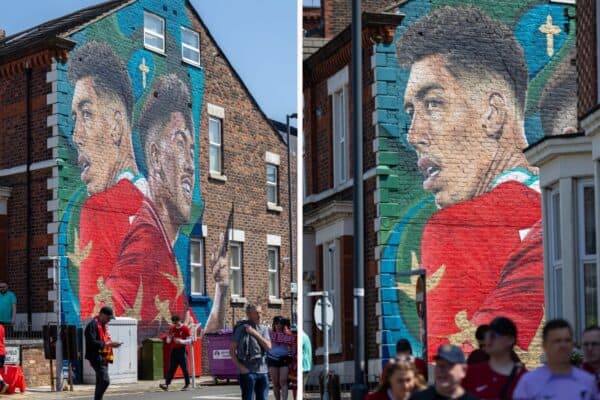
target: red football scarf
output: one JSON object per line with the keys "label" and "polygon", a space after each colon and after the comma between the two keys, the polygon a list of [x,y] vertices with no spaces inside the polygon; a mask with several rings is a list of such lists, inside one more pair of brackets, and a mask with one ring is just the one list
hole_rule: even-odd
{"label": "red football scarf", "polygon": [[[107,328],[106,324],[101,324],[97,316],[94,319],[97,325],[98,331],[100,336],[100,340],[106,344],[111,341],[110,335]],[[113,363],[114,357],[113,353],[112,348],[105,345],[100,351],[100,356],[101,354],[104,364]]]}

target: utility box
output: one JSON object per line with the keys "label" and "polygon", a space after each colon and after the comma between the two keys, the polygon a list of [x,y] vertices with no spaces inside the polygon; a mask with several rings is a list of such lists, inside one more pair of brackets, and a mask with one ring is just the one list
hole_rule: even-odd
{"label": "utility box", "polygon": [[144,380],[159,380],[163,378],[163,341],[159,338],[150,338],[143,341],[142,350],[142,361],[141,366],[142,372],[140,377]]}
{"label": "utility box", "polygon": [[[111,383],[120,384],[137,382],[138,377],[137,350],[138,346],[137,341],[137,320],[130,318],[119,317],[110,321],[108,329],[112,340],[124,343],[118,348],[113,349],[114,356],[114,360],[113,364],[109,364],[109,375]],[[84,362],[83,378],[85,384],[95,384],[95,373],[88,361]],[[84,321],[86,326],[91,320]],[[84,348],[85,346],[85,337],[84,339]]]}

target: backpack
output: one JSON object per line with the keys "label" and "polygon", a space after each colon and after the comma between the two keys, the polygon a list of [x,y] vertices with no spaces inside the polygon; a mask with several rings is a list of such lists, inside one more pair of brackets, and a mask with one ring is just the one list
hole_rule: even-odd
{"label": "backpack", "polygon": [[[264,354],[264,350],[255,337],[245,332],[244,330],[240,342],[238,343],[237,354],[239,360],[247,363],[256,361],[262,358]],[[247,320],[241,320],[236,323],[234,327],[234,333],[239,329],[243,329],[243,325],[247,324],[255,328],[256,328],[256,324],[251,321]]]}

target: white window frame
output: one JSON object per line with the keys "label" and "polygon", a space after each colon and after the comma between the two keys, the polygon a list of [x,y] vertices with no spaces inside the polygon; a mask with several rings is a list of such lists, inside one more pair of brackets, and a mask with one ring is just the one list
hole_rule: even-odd
{"label": "white window frame", "polygon": [[[563,252],[561,236],[560,205],[560,192],[557,184],[557,186],[549,191],[548,202],[549,241],[550,243],[549,253],[550,263],[550,273],[549,282],[552,295],[549,300],[551,308],[553,312],[553,318],[563,318],[563,295],[564,291],[563,282]],[[555,198],[558,198],[558,204],[555,203]],[[560,274],[560,282],[556,277]],[[555,216],[558,215],[558,220]]]}
{"label": "white window frame", "polygon": [[[587,253],[585,242],[585,213],[584,192],[585,188],[590,188],[594,189],[594,196],[597,195],[595,189],[593,179],[581,179],[577,181],[577,230],[578,256],[577,265],[579,273],[578,276],[578,289],[580,305],[578,308],[581,332],[590,325],[597,325],[600,320],[600,309],[599,305],[600,295],[600,275],[598,270],[597,259],[598,248],[596,252],[592,254]],[[585,320],[586,315],[585,304],[585,271],[584,269],[586,264],[593,264],[596,276],[596,321],[587,324]],[[595,226],[595,217],[591,220],[594,225],[594,232],[598,232]],[[592,208],[595,214],[594,206],[596,201],[592,201]]]}
{"label": "white window frame", "polygon": [[[230,247],[230,281],[231,297],[242,297],[244,289],[243,278],[243,243],[235,241],[230,241],[229,245]],[[235,285],[233,281],[234,271],[239,271],[239,281],[240,293],[234,293]],[[236,260],[234,260],[232,248],[238,248],[239,261],[237,259],[237,265],[233,266]]]}
{"label": "white window frame", "polygon": [[[158,15],[144,10],[144,47],[162,54],[165,54],[166,50],[165,49],[165,19]],[[153,31],[148,30],[145,23],[145,20],[147,16],[151,18],[155,18],[160,20],[162,25],[162,35]],[[161,39],[162,43],[162,48],[159,48],[147,43],[146,42],[146,34]]]}
{"label": "white window frame", "polygon": [[[209,115],[209,172],[217,174],[223,174],[223,119],[216,116]],[[218,122],[219,130],[219,136],[220,142],[212,142],[210,131],[211,121],[215,121]],[[211,150],[214,146],[218,149],[219,159],[219,170],[214,170],[212,167],[212,154]]]}
{"label": "white window frame", "polygon": [[[335,186],[343,184],[348,181],[350,169],[349,166],[350,157],[348,127],[348,106],[347,85],[344,85],[332,93],[332,117],[333,123],[332,125],[334,149],[334,172]],[[341,98],[341,102],[337,100]]]}
{"label": "white window frame", "polygon": [[[341,287],[339,243],[339,239],[334,240],[323,244],[323,290],[328,291],[328,297],[333,307],[333,311],[334,315],[342,315],[341,292]],[[329,346],[330,353],[342,353],[342,324],[334,323],[329,330]],[[321,347],[317,352],[319,355],[325,350]]]}
{"label": "white window frame", "polygon": [[596,10],[596,17],[595,21],[596,25],[596,70],[597,74],[596,79],[596,84],[597,104],[600,104],[600,0],[596,0],[595,8]]}
{"label": "white window frame", "polygon": [[[273,205],[279,205],[279,166],[275,164],[271,163],[266,163],[266,176],[267,196],[267,200],[268,204]],[[268,171],[269,167],[273,167],[275,171],[275,181],[273,182],[269,181],[269,176]],[[269,197],[269,188],[274,188],[275,197],[275,201],[271,201]]]}
{"label": "white window frame", "polygon": [[[191,64],[195,66],[200,66],[200,37],[199,33],[191,29],[181,26],[181,43],[182,47],[181,50],[182,60],[187,63]],[[198,47],[196,48],[187,44],[183,40],[183,32],[185,31],[192,34],[196,36],[198,40]],[[194,60],[184,57],[184,49],[188,49],[198,54],[198,60]]]}
{"label": "white window frame", "polygon": [[[269,299],[275,299],[279,298],[280,294],[280,273],[279,260],[280,250],[279,246],[268,246],[268,257],[267,261],[268,281]],[[273,251],[275,254],[275,263],[274,268],[271,268],[271,254]],[[271,275],[275,275],[275,288],[271,287]]]}
{"label": "white window frame", "polygon": [[[204,258],[204,237],[190,237],[190,287],[192,295],[205,295],[206,293],[205,256]],[[194,290],[195,283],[194,280],[194,269],[200,269],[201,283],[200,287],[201,291],[199,292]],[[199,257],[199,262],[193,262],[192,251],[192,243],[194,242],[199,243],[200,250]]]}

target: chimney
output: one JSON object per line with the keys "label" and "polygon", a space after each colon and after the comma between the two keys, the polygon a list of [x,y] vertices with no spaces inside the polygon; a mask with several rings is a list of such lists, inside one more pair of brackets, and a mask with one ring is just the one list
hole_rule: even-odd
{"label": "chimney", "polygon": [[4,29],[0,29],[0,39],[1,39],[5,38],[6,35],[6,31]]}

